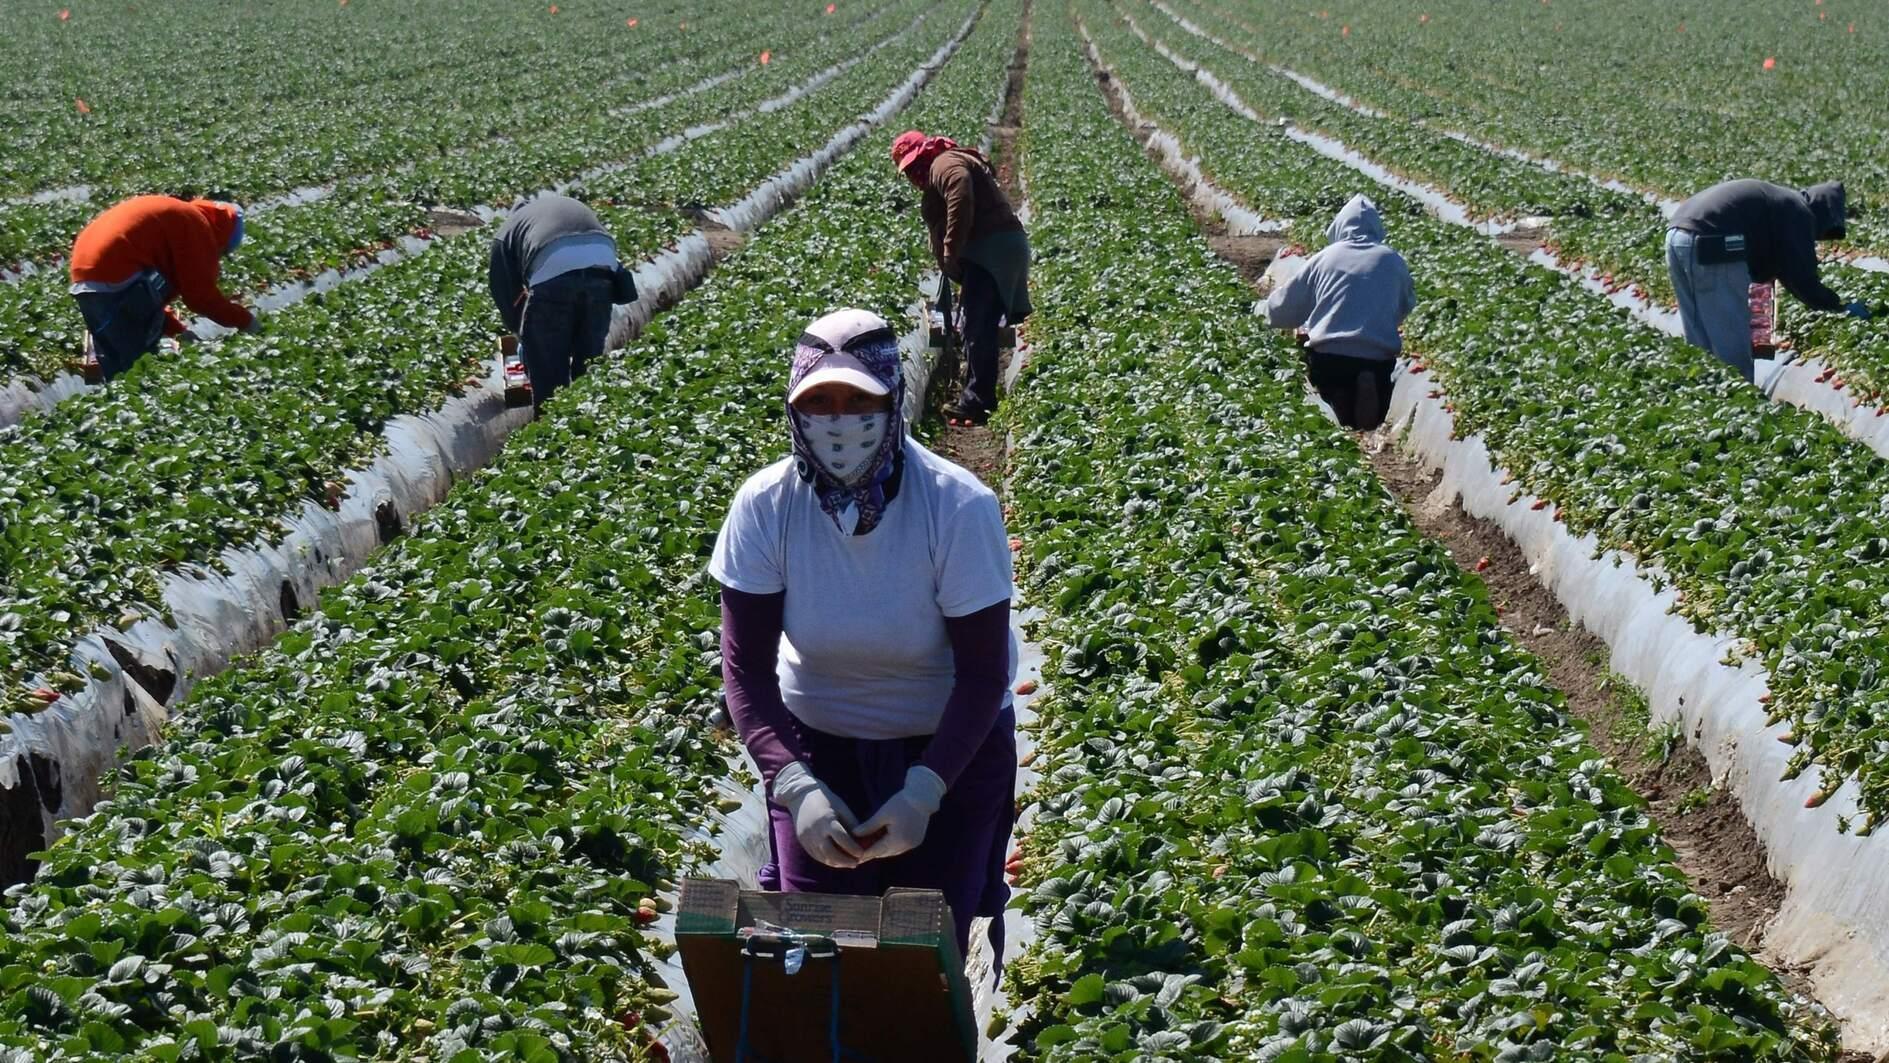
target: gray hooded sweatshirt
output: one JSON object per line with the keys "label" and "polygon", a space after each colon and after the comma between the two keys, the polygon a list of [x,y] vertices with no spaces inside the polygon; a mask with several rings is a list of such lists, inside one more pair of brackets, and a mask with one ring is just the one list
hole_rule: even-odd
{"label": "gray hooded sweatshirt", "polygon": [[1385,232],[1377,208],[1369,198],[1358,194],[1342,208],[1326,231],[1328,246],[1310,258],[1300,273],[1272,293],[1265,306],[1269,324],[1279,328],[1305,328],[1311,350],[1323,354],[1392,360],[1401,350],[1400,324],[1415,307],[1414,283],[1403,257],[1383,243]]}
{"label": "gray hooded sweatshirt", "polygon": [[1820,282],[1816,241],[1843,238],[1846,228],[1845,188],[1841,182],[1826,182],[1801,190],[1753,179],[1722,182],[1694,195],[1679,206],[1668,222],[1669,227],[1701,235],[1743,235],[1746,239],[1746,260],[1753,283],[1777,281],[1808,306],[1825,311],[1841,311],[1845,304],[1839,295]]}

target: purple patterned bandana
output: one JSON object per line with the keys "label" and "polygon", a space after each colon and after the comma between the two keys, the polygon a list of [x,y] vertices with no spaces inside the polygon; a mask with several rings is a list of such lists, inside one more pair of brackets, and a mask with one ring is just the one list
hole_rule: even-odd
{"label": "purple patterned bandana", "polygon": [[881,520],[885,506],[884,485],[893,472],[895,455],[903,443],[905,428],[900,401],[903,393],[902,368],[897,337],[883,318],[864,310],[846,309],[826,315],[809,326],[796,343],[788,387],[789,393],[836,352],[849,356],[886,389],[893,400],[886,430],[868,464],[870,472],[845,484],[834,477],[814,457],[813,444],[802,421],[789,404],[788,415],[797,473],[814,488],[823,511],[845,532],[854,521],[848,510],[856,512],[857,535],[870,531]]}

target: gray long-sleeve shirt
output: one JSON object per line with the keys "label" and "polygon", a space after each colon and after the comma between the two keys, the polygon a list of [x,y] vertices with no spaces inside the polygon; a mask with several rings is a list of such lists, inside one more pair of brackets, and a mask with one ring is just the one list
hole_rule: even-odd
{"label": "gray long-sleeve shirt", "polygon": [[599,238],[615,242],[594,211],[578,200],[563,195],[546,195],[535,198],[510,214],[492,241],[490,263],[490,290],[508,332],[519,332],[523,310],[522,294],[544,257],[562,240]]}
{"label": "gray long-sleeve shirt", "polygon": [[1841,182],[1829,182],[1801,190],[1754,179],[1725,181],[1699,192],[1680,205],[1669,220],[1669,227],[1701,235],[1744,235],[1747,261],[1753,283],[1778,282],[1809,307],[1829,311],[1844,310],[1843,299],[1820,281],[1815,241],[1841,237],[1845,226],[1845,191]]}
{"label": "gray long-sleeve shirt", "polygon": [[1345,204],[1326,231],[1328,246],[1311,257],[1301,272],[1273,292],[1265,305],[1268,324],[1279,328],[1306,328],[1309,346],[1318,353],[1366,358],[1393,359],[1401,350],[1400,322],[1415,308],[1414,281],[1402,256],[1384,244],[1384,226],[1373,202],[1360,194]]}

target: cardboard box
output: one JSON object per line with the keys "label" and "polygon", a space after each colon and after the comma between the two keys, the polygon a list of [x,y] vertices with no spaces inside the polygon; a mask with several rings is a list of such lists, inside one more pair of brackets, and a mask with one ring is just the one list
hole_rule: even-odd
{"label": "cardboard box", "polygon": [[[930,890],[891,889],[882,897],[748,891],[732,880],[690,879],[682,884],[675,937],[704,1035],[716,1063],[734,1063],[740,1038],[744,977],[747,983],[748,1059],[773,1063],[834,1060],[831,1032],[836,986],[839,1040],[846,1058],[911,1063],[967,1063],[975,1058],[977,1038],[952,915],[942,893]],[[784,954],[798,946],[804,949],[797,973],[788,973]]]}

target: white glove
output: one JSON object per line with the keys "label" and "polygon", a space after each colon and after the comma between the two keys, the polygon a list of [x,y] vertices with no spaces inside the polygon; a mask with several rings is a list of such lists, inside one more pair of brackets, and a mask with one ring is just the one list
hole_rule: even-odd
{"label": "white glove", "polygon": [[895,856],[914,849],[923,842],[931,816],[937,811],[947,788],[943,780],[924,765],[914,765],[908,769],[903,789],[889,800],[854,833],[860,838],[869,839],[879,832],[884,831],[864,852],[861,862]]}
{"label": "white glove", "polygon": [[851,832],[857,825],[857,818],[841,799],[811,773],[802,762],[795,761],[777,773],[773,786],[773,799],[788,810],[793,820],[796,835],[803,848],[821,863],[838,868],[853,868],[864,859],[863,850]]}

